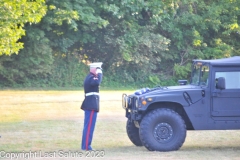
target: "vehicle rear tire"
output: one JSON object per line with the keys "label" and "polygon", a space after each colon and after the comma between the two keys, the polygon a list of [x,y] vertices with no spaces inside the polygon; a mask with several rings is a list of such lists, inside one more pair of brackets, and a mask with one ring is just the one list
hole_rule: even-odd
{"label": "vehicle rear tire", "polygon": [[132,121],[128,119],[126,127],[127,133],[128,136],[132,143],[137,146],[143,146],[143,145],[140,139],[139,134],[139,128],[136,127],[133,121]]}
{"label": "vehicle rear tire", "polygon": [[185,140],[186,136],[186,126],[184,121],[180,115],[174,111],[170,109],[164,108],[160,108],[162,109],[157,109],[152,111],[145,115],[141,122],[139,132],[141,141],[146,148],[151,151],[172,151],[177,150],[181,147]]}

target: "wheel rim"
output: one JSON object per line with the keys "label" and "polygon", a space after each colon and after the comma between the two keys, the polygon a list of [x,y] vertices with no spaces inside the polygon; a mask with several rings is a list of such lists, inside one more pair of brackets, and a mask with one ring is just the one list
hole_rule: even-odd
{"label": "wheel rim", "polygon": [[169,141],[173,136],[173,130],[171,126],[167,123],[159,123],[154,129],[154,137],[157,141],[161,143]]}

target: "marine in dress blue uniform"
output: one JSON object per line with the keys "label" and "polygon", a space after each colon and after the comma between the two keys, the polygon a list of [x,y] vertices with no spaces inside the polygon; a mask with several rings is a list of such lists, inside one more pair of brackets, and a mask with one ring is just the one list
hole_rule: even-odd
{"label": "marine in dress blue uniform", "polygon": [[99,85],[101,84],[102,78],[102,72],[101,67],[102,63],[101,62],[99,63],[94,63],[90,64],[90,72],[86,77],[84,81],[84,88],[85,98],[81,106],[81,109],[84,110],[84,124],[82,138],[82,144],[81,149],[84,150],[92,150],[91,144],[92,142],[93,134],[95,127],[97,116],[98,111],[99,113]]}

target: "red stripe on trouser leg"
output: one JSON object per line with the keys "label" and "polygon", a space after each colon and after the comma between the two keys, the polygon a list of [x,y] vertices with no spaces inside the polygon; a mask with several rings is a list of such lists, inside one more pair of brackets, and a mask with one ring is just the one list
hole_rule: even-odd
{"label": "red stripe on trouser leg", "polygon": [[93,110],[91,111],[90,120],[88,126],[87,134],[86,137],[87,135],[86,140],[86,150],[88,150],[88,141],[90,133],[91,126],[92,122],[92,119],[94,111]]}

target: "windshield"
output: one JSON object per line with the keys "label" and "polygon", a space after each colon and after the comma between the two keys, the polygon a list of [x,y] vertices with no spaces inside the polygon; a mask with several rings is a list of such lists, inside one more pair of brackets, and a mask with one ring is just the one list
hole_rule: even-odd
{"label": "windshield", "polygon": [[193,69],[191,83],[192,85],[196,85],[207,86],[208,84],[209,70],[209,66],[207,64],[203,64],[200,62],[195,63],[193,65]]}

